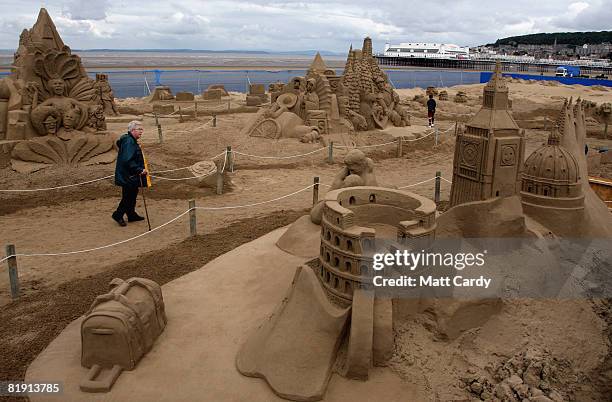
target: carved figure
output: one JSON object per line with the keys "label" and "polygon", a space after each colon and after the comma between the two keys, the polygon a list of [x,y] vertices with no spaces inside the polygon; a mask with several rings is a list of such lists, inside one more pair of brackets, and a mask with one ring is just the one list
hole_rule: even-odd
{"label": "carved figure", "polygon": [[78,56],[71,53],[71,49],[64,44],[46,10],[41,8],[37,21],[31,29],[22,32],[14,61],[15,70],[10,75],[0,81],[0,101],[8,106],[0,109],[0,136],[10,140],[22,140],[14,148],[11,154],[13,168],[22,172],[28,172],[56,164],[110,163],[114,159],[111,140],[85,134],[83,130],[97,133],[106,129],[104,115],[94,108],[101,103],[113,101],[112,90],[105,77],[96,84],[87,75]]}
{"label": "carved figure", "polygon": [[96,74],[96,80],[94,84],[94,88],[100,104],[102,105],[104,115],[114,116],[119,115],[114,100],[114,95],[111,87],[108,81],[108,74]]}

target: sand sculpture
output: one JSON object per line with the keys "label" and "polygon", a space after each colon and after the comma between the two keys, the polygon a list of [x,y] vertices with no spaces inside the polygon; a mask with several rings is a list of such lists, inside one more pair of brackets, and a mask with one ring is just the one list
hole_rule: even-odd
{"label": "sand sculpture", "polygon": [[246,106],[258,106],[268,101],[268,96],[265,92],[265,86],[262,84],[249,84],[249,91],[246,98]]}
{"label": "sand sculpture", "polygon": [[595,118],[597,122],[604,125],[604,128],[602,133],[601,138],[608,139],[608,126],[612,124],[612,103],[604,103],[598,106],[594,104],[592,105],[586,105],[585,110],[589,112],[588,114]]}
{"label": "sand sculpture", "polygon": [[[80,389],[86,392],[108,392],[123,370],[133,370],[139,361],[152,347],[155,341],[164,330],[167,322],[164,303],[160,286],[150,279],[132,278],[125,281],[117,278],[110,282],[111,289],[109,293],[97,297],[81,322],[81,335],[82,343],[81,364],[90,370],[86,378],[81,382]],[[106,378],[98,378],[104,369],[111,369]]]}
{"label": "sand sculpture", "polygon": [[416,238],[430,241],[434,238],[436,205],[432,201],[405,191],[377,187],[363,186],[337,189],[329,192],[323,202],[323,215],[320,234],[320,256],[308,266],[298,268],[289,292],[270,318],[250,336],[239,352],[236,361],[237,369],[245,375],[264,378],[276,394],[287,399],[306,401],[322,399],[334,366],[344,376],[352,379],[367,380],[371,366],[384,364],[393,353],[393,311],[391,298],[380,297],[370,288],[372,271],[372,253],[376,252],[375,242],[376,238],[392,238],[402,245]]}
{"label": "sand sculpture", "polygon": [[229,94],[225,88],[223,84],[211,84],[202,94],[202,98],[205,100],[219,100],[225,96],[229,96]]}
{"label": "sand sculpture", "polygon": [[503,197],[515,194],[520,187],[520,183],[524,150],[524,134],[512,117],[508,109],[508,88],[504,81],[498,68],[484,89],[483,106],[466,125],[463,132],[458,133],[456,143],[453,172],[453,181],[450,200],[451,206],[466,202],[483,200],[499,196]]}
{"label": "sand sculpture", "polygon": [[439,94],[438,99],[442,101],[447,101],[449,99],[448,94],[449,93],[445,90],[441,90]]}
{"label": "sand sculpture", "polygon": [[429,85],[426,89],[426,96],[429,97],[429,95],[438,96],[439,92],[436,87],[430,86]]}
{"label": "sand sculpture", "polygon": [[149,102],[162,101],[174,100],[175,98],[170,87],[168,86],[159,86],[155,87],[153,92],[149,97]]}
{"label": "sand sculpture", "polygon": [[381,70],[372,54],[371,38],[365,38],[362,51],[350,49],[343,75],[339,76],[326,66],[320,54],[316,55],[305,77],[295,77],[285,85],[274,84],[270,89],[272,103],[270,107],[261,110],[245,130],[249,135],[270,138],[300,138],[314,131],[322,135],[332,133],[349,133],[377,128],[383,129],[389,124],[400,126],[410,125],[409,116],[400,105],[398,94],[393,90],[385,73]]}
{"label": "sand sculpture", "polygon": [[94,84],[94,88],[96,91],[96,96],[100,105],[102,106],[104,114],[107,116],[115,116],[119,115],[117,108],[114,101],[114,94],[110,85],[108,81],[108,74],[96,74],[96,80]]}
{"label": "sand sculpture", "polygon": [[[330,187],[330,191],[342,188],[361,186],[378,186],[374,170],[374,163],[370,158],[366,157],[364,153],[357,149],[353,149],[345,156],[344,165],[336,175]],[[313,223],[320,224],[323,210],[323,202],[320,202],[311,209],[311,219]]]}
{"label": "sand sculpture", "polygon": [[[552,237],[612,237],[612,222],[604,203],[597,199],[580,172],[587,168],[583,150],[585,131],[582,104],[566,103],[546,144],[535,151],[524,161],[524,137],[508,110],[508,91],[498,67],[484,90],[483,107],[457,136],[450,209],[436,219],[436,206],[431,200],[403,191],[378,187],[366,181],[375,179],[360,151],[353,150],[323,201],[313,208],[313,217],[319,209],[318,258],[297,269],[289,291],[271,317],[250,336],[239,352],[236,361],[237,369],[245,375],[264,378],[275,393],[285,398],[300,401],[322,399],[332,370],[348,378],[366,380],[371,366],[384,363],[394,349],[393,328],[425,311],[441,338],[455,339],[468,329],[480,326],[502,310],[501,295],[512,294],[518,282],[522,295],[541,296],[543,291],[559,292],[565,280],[558,257],[542,239]],[[440,298],[439,291],[419,290],[412,297],[403,297],[372,287],[372,254],[378,252],[414,247],[434,250],[449,239],[471,238],[526,238],[513,252],[506,250],[488,257],[496,287],[474,298],[473,293],[453,286],[444,294],[453,298]],[[299,241],[293,226],[308,227],[301,217],[285,234],[295,242]],[[280,238],[277,245],[286,251],[287,242]],[[516,267],[515,255],[520,255],[521,267]],[[393,267],[385,267],[383,272],[393,271]],[[353,158],[361,163],[355,169]]]}
{"label": "sand sculpture", "polygon": [[[503,208],[508,219],[514,221],[503,229],[498,229],[498,234],[505,230],[508,235],[535,231],[537,235],[553,234],[562,237],[609,237],[612,233],[610,216],[605,205],[593,191],[588,183],[587,159],[584,153],[586,130],[584,106],[582,102],[566,101],[553,127],[546,144],[539,148],[524,160],[524,133],[518,126],[509,111],[508,89],[504,82],[498,65],[491,79],[484,89],[482,107],[457,135],[453,168],[453,177],[450,200],[451,206],[467,206],[460,211],[484,207],[488,210]],[[493,232],[486,232],[487,225],[479,220],[463,227],[473,237],[486,234],[494,236]],[[458,214],[460,210],[451,208],[445,216]],[[533,221],[540,225],[536,228],[526,229]],[[486,202],[479,205],[474,202]]]}
{"label": "sand sculpture", "polygon": [[467,103],[468,99],[467,94],[463,91],[458,91],[453,100],[456,103]]}
{"label": "sand sculpture", "polygon": [[176,96],[175,98],[177,102],[184,101],[194,101],[195,97],[193,93],[191,92],[177,92]]}
{"label": "sand sculpture", "polygon": [[0,80],[0,131],[1,139],[17,141],[11,155],[13,168],[22,172],[29,172],[57,164],[74,165],[112,162],[115,157],[112,140],[109,135],[95,135],[105,133],[105,108],[112,110],[112,91],[107,81],[94,81],[88,77],[78,56],[72,54],[70,48],[63,43],[47,11],[43,8],[39,13],[37,21],[30,30],[24,30],[20,37],[19,46],[14,56],[14,69],[10,76]]}

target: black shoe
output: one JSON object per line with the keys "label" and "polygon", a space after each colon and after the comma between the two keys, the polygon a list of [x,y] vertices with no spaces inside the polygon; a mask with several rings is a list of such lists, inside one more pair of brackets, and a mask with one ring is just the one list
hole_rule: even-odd
{"label": "black shoe", "polygon": [[112,214],[112,219],[116,221],[120,226],[124,227],[127,225],[125,221],[122,216],[119,216],[115,213]]}
{"label": "black shoe", "polygon": [[128,218],[128,222],[134,222],[141,221],[145,219],[144,217],[137,215],[139,214],[134,213],[133,215],[129,215]]}

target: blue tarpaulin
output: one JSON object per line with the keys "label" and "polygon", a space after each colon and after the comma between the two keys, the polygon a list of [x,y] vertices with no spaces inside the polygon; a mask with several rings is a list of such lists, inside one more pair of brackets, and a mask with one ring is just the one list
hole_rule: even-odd
{"label": "blue tarpaulin", "polygon": [[[508,77],[527,80],[548,81],[556,81],[566,85],[572,85],[577,84],[587,86],[599,85],[608,87],[612,87],[612,80],[588,78],[568,77],[563,77],[527,74],[503,73],[503,77]],[[489,81],[493,73],[491,72],[480,72],[480,83],[485,83]]]}

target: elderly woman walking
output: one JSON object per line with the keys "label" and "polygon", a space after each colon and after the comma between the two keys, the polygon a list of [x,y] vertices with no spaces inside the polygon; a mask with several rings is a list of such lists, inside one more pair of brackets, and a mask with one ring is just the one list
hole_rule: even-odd
{"label": "elderly woman walking", "polygon": [[138,142],[144,131],[142,124],[138,121],[131,121],[128,125],[128,132],[120,137],[117,142],[118,152],[115,174],[115,184],[122,187],[122,198],[116,210],[111,217],[121,226],[127,226],[123,215],[127,215],[128,222],[140,221],[145,219],[135,212],[136,200],[140,186],[146,185],[146,172],[143,154]]}

